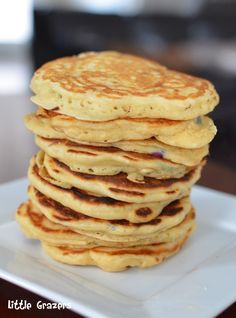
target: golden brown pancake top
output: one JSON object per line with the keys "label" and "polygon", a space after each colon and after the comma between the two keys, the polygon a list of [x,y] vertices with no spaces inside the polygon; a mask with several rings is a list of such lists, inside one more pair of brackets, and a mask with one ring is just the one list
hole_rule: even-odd
{"label": "golden brown pancake top", "polygon": [[66,57],[54,60],[43,65],[35,74],[40,74],[43,70],[43,80],[49,80],[60,85],[60,87],[74,93],[80,93],[84,94],[91,91],[96,91],[98,96],[113,98],[118,98],[122,96],[153,96],[157,95],[170,100],[173,99],[185,100],[189,98],[196,98],[204,94],[209,88],[209,82],[205,80],[168,69],[155,62],[136,56],[109,51],[107,51],[97,54],[92,52],[81,54],[78,56]]}

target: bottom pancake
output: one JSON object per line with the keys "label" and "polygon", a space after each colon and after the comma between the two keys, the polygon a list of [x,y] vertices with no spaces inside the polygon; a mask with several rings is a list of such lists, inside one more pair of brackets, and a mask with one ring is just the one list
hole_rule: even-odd
{"label": "bottom pancake", "polygon": [[161,262],[166,258],[177,252],[195,228],[195,214],[193,208],[182,223],[166,231],[162,231],[153,243],[145,244],[145,240],[138,242],[133,247],[131,242],[121,243],[104,241],[85,236],[72,231],[68,227],[54,223],[49,220],[41,213],[34,208],[29,200],[18,207],[16,215],[16,219],[25,235],[29,238],[42,241],[43,247],[49,255],[60,262],[77,265],[95,265],[107,271],[120,271],[132,266],[147,267],[152,266]]}
{"label": "bottom pancake", "polygon": [[93,265],[98,267],[105,271],[112,272],[116,272],[125,270],[131,267],[147,268],[158,264],[162,262],[167,258],[178,252],[192,232],[190,231],[177,240],[171,242],[141,246],[117,248],[113,247],[100,247],[88,248],[82,247],[78,248],[74,248],[61,245],[55,246],[49,244],[45,242],[42,242],[42,246],[45,252],[51,257],[57,261],[72,265]]}

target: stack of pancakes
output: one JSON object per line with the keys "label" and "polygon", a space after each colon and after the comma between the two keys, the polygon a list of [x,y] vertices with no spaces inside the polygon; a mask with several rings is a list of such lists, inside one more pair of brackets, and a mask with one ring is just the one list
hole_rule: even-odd
{"label": "stack of pancakes", "polygon": [[216,133],[216,129],[211,119],[204,115],[214,109],[218,102],[218,96],[212,84],[205,80],[170,70],[154,62],[135,56],[107,51],[99,53],[87,53],[71,57],[57,59],[42,66],[34,75],[31,86],[35,96],[31,99],[39,106],[36,112],[25,117],[25,124],[36,136],[36,143],[41,150],[31,160],[28,173],[30,184],[28,191],[29,199],[18,208],[16,218],[27,237],[40,240],[43,248],[51,257],[64,263],[82,265],[95,265],[107,271],[120,271],[133,266],[148,267],[159,263],[179,250],[195,228],[195,213],[189,198],[191,188],[199,178],[209,150],[209,144]]}

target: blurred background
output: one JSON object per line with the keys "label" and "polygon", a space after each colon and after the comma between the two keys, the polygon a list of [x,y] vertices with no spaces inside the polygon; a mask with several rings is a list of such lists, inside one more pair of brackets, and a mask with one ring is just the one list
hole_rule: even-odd
{"label": "blurred background", "polygon": [[[207,78],[213,82],[222,98],[220,104],[211,115],[218,128],[217,138],[212,142],[210,163],[215,167],[223,167],[227,169],[229,178],[236,165],[236,150],[235,146],[236,132],[236,109],[235,105],[236,97],[236,0],[93,0],[41,0],[37,1],[25,0],[9,0],[0,2],[0,103],[1,111],[0,134],[0,183],[25,176],[29,159],[36,150],[32,134],[25,129],[22,120],[24,114],[35,110],[34,106],[30,101],[29,81],[35,69],[45,62],[60,56],[76,54],[88,50],[105,50],[110,49],[139,54],[159,61],[174,69],[179,70]],[[217,169],[213,169],[213,173],[217,179]]]}

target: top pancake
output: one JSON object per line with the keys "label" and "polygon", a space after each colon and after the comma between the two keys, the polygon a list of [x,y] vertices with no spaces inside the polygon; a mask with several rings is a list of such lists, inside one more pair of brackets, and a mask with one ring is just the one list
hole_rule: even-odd
{"label": "top pancake", "polygon": [[167,69],[159,64],[140,57],[111,51],[106,51],[98,53],[91,52],[69,57],[61,58],[45,64],[35,72],[30,86],[35,94],[32,101],[46,109],[54,110],[60,113],[84,120],[103,121],[119,118],[163,118],[175,120],[188,120],[212,111],[219,101],[218,96],[212,84],[205,80]]}

